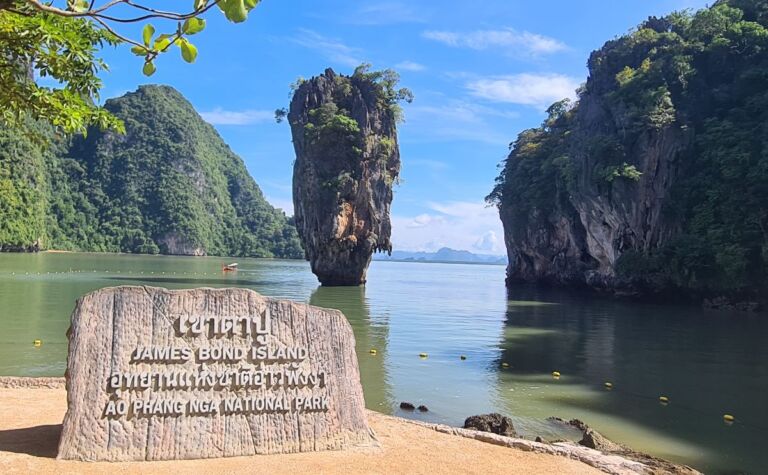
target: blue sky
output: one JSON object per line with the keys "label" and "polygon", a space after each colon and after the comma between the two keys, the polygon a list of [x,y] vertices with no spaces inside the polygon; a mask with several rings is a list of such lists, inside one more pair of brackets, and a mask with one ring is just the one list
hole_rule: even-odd
{"label": "blue sky", "polygon": [[[115,97],[146,83],[170,84],[183,93],[209,122],[213,123],[232,149],[239,154],[271,203],[291,213],[291,175],[294,156],[288,124],[275,124],[272,112],[290,101],[289,85],[299,77],[311,77],[330,67],[341,73],[350,73],[360,62],[371,62],[375,68],[395,68],[402,76],[401,84],[415,92],[415,102],[405,107],[406,122],[399,129],[402,163],[402,183],[396,188],[393,206],[393,240],[396,250],[434,250],[446,246],[482,253],[504,254],[503,234],[496,210],[484,204],[507,148],[521,130],[539,125],[550,102],[573,95],[573,90],[586,79],[588,54],[611,38],[623,34],[650,15],[662,15],[677,9],[705,7],[704,0],[551,0],[547,1],[507,0],[457,1],[264,0],[244,24],[229,24],[217,10],[207,13],[207,30],[192,38],[200,53],[194,65],[183,63],[176,51],[159,58],[157,74],[148,79],[141,74],[141,60],[128,52],[128,46],[103,51],[112,72],[104,74],[103,98]],[[173,30],[174,26],[155,22],[158,31]],[[169,1],[184,8],[192,1]]]}

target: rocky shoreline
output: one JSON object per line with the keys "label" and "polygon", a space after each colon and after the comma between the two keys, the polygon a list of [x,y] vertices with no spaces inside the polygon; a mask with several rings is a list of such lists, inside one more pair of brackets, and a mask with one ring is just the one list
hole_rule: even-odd
{"label": "rocky shoreline", "polygon": [[[617,475],[640,474],[656,474],[695,475],[701,473],[689,467],[678,465],[635,451],[610,441],[580,421],[564,421],[557,419],[560,423],[582,430],[584,437],[579,443],[568,441],[532,441],[516,437],[511,423],[499,425],[508,429],[501,435],[490,432],[404,419],[368,411],[368,417],[372,420],[373,428],[385,426],[387,431],[397,440],[409,432],[408,426],[416,426],[429,429],[434,433],[444,434],[529,453],[533,456],[555,456],[564,462],[557,462],[557,468],[551,467],[545,469],[530,467],[520,473],[555,473],[586,473],[567,464],[577,461],[602,472]],[[8,396],[17,393],[26,403],[34,403],[36,390],[41,390],[39,394],[54,395],[63,404],[65,397],[65,377],[0,377],[0,397],[6,409],[10,410]],[[4,448],[0,445],[0,466],[9,466]],[[151,471],[158,470],[157,462],[145,462],[141,465]],[[302,459],[309,457],[323,458],[324,454],[301,454]],[[207,463],[204,461],[178,461],[173,464]],[[0,425],[0,434],[8,430],[4,420]],[[366,473],[362,466],[355,466],[355,472]],[[491,470],[487,473],[502,473],[508,470]],[[503,416],[497,415],[494,421],[503,421]],[[412,473],[429,473],[425,470],[417,470]],[[382,444],[385,451],[388,445],[385,440]],[[31,468],[30,462],[26,462],[25,469]],[[426,435],[420,434],[419,439],[424,440]],[[403,459],[398,453],[394,458]],[[53,463],[68,463],[54,460]],[[354,457],[365,455],[355,453]],[[512,452],[508,456],[517,456]],[[472,465],[479,469],[481,465]]]}
{"label": "rocky shoreline", "polygon": [[[567,440],[559,440],[545,441],[540,437],[536,437],[535,444],[543,444],[566,451],[569,457],[576,458],[590,465],[610,473],[620,473],[625,467],[634,473],[645,473],[679,475],[695,475],[701,473],[688,466],[677,464],[634,450],[626,446],[613,442],[578,419],[568,421],[555,417],[551,417],[547,419],[566,428],[573,428],[580,432],[582,437],[577,443]],[[466,419],[463,429],[481,433],[486,433],[501,437],[501,440],[491,436],[491,441],[496,441],[508,446],[521,447],[526,447],[531,450],[548,450],[537,445],[530,445],[525,443],[525,439],[519,439],[510,418],[497,413],[472,416]],[[617,467],[613,464],[619,459],[604,459],[604,456],[616,456],[627,460],[619,462],[622,467]],[[599,451],[603,456],[597,456],[591,451]],[[505,439],[515,439],[514,443]],[[582,448],[592,449],[587,452]]]}
{"label": "rocky shoreline", "polygon": [[39,241],[34,242],[26,245],[18,245],[6,244],[0,243],[0,252],[17,253],[33,253],[41,251],[41,245]]}

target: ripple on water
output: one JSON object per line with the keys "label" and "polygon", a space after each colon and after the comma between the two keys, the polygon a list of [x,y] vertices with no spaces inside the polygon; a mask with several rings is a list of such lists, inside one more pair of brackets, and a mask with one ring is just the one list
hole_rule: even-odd
{"label": "ripple on water", "polygon": [[[65,330],[76,298],[94,289],[123,284],[147,284],[171,288],[244,286],[274,297],[293,299],[343,311],[354,329],[366,402],[370,409],[459,426],[468,415],[495,411],[511,415],[519,431],[527,436],[557,437],[557,432],[545,417],[580,418],[615,441],[712,472],[761,472],[768,416],[763,399],[768,392],[768,319],[699,311],[691,308],[630,303],[588,298],[562,292],[516,288],[508,294],[504,287],[504,267],[498,266],[373,262],[366,288],[319,288],[305,261],[237,259],[241,270],[233,275],[221,273],[221,265],[234,261],[230,258],[187,258],[183,257],[45,253],[36,255],[0,254],[0,375],[62,376],[66,357]],[[429,413],[400,413],[400,400],[429,406]],[[722,420],[722,413],[736,414],[737,423],[727,427]],[[657,403],[661,393],[671,398],[667,407]],[[612,381],[613,391],[605,391],[604,381]],[[33,339],[44,340],[40,348],[32,346]],[[562,375],[555,381],[553,370]]]}

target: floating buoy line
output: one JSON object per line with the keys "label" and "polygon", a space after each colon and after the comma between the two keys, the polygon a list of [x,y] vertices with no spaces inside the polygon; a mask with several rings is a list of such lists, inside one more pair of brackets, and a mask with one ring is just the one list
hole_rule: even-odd
{"label": "floating buoy line", "polygon": [[[91,273],[145,275],[155,275],[156,271],[136,271],[130,270],[126,271],[69,269],[65,271],[42,271],[29,271],[19,272],[13,271],[6,274],[12,276],[19,276],[64,275]],[[672,399],[667,395],[651,396],[625,391],[615,387],[612,381],[604,381],[603,385],[604,391],[609,391],[617,395],[625,395],[648,400],[656,400],[661,407],[672,406]],[[760,430],[768,431],[768,427],[762,427],[740,418],[730,413],[724,413],[719,416],[723,424],[730,426],[737,424]],[[226,276],[230,274],[211,272],[194,272],[190,271],[176,272],[157,271],[157,275],[172,275],[211,276],[219,275]],[[679,404],[674,404],[675,409],[686,410],[711,417],[709,413]],[[42,339],[33,339],[32,346],[40,349],[43,345]],[[552,371],[551,375],[554,380],[560,380],[562,375],[559,371]],[[422,352],[417,354],[420,360],[426,360],[429,356],[427,352]],[[507,362],[501,362],[500,367],[508,370],[512,366]],[[372,347],[369,351],[370,356],[377,356],[378,350]],[[467,360],[467,355],[462,354],[458,357],[462,361]]]}
{"label": "floating buoy line", "polygon": [[[605,381],[604,386],[605,389],[614,393],[618,396],[627,396],[650,401],[656,401],[661,408],[673,407],[673,399],[668,395],[651,396],[624,390],[615,387],[613,383]],[[742,425],[757,430],[768,431],[768,427],[765,427],[755,424],[744,418],[738,418],[734,415],[730,413],[725,413],[720,415],[720,419],[725,426],[732,426],[735,424]],[[682,410],[698,414],[712,420],[717,420],[717,416],[710,412],[704,411],[688,406],[675,403],[674,408],[678,410]]]}
{"label": "floating buoy line", "polygon": [[[671,400],[669,396],[665,395],[654,397],[613,388],[614,384],[608,380],[603,383],[604,389],[612,392],[642,399],[651,400],[656,399],[661,406],[665,407],[671,405]],[[733,414],[726,413],[721,415],[721,419],[726,426],[730,426],[738,424],[760,430],[764,430],[768,431],[768,428],[762,427],[741,419],[737,419]],[[709,413],[692,408],[676,404],[675,408],[686,410],[707,416],[712,416]],[[42,347],[43,343],[42,339],[34,339],[32,345],[36,348]],[[560,371],[553,371],[551,374],[554,380],[559,380],[561,376]],[[417,355],[422,360],[428,359],[428,353],[422,352]],[[368,353],[372,356],[376,356],[379,351],[375,348],[371,348]],[[508,362],[501,362],[501,368],[509,368],[510,366]],[[463,354],[458,357],[463,361],[468,358]]]}
{"label": "floating buoy line", "polygon": [[[16,276],[32,276],[55,275],[67,275],[85,273],[102,274],[129,275],[159,275],[168,276],[175,275],[204,276],[214,276],[218,275],[227,277],[231,277],[231,274],[220,272],[189,272],[185,271],[181,272],[177,271],[139,271],[129,270],[125,271],[103,270],[94,269],[92,270],[75,270],[71,269],[66,271],[18,271],[20,272],[12,271],[5,275]],[[3,273],[0,273],[0,277],[2,277]]]}

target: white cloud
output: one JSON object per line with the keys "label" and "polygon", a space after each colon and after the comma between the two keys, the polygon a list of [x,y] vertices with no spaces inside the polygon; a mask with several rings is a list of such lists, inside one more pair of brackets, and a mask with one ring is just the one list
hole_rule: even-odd
{"label": "white cloud", "polygon": [[402,2],[390,1],[370,4],[362,6],[355,11],[353,15],[346,17],[345,22],[357,25],[382,25],[404,23],[422,23],[426,22],[426,12],[420,10],[409,4]]}
{"label": "white cloud", "polygon": [[431,212],[410,217],[396,215],[392,217],[393,229],[392,241],[396,250],[419,251],[435,251],[442,247],[499,255],[504,254],[505,250],[503,244],[498,237],[504,235],[496,207],[487,207],[483,202],[450,201],[428,203]]}
{"label": "white cloud", "polygon": [[568,49],[565,44],[553,38],[525,31],[520,32],[510,28],[498,30],[478,30],[470,32],[432,31],[426,31],[422,33],[422,37],[435,41],[440,42],[449,46],[481,50],[493,48],[506,48],[510,55],[525,55],[536,56],[558,52]]}
{"label": "white cloud", "polygon": [[338,64],[351,67],[355,67],[365,62],[360,58],[361,50],[347,45],[338,39],[330,38],[308,29],[299,29],[297,35],[290,40],[295,43],[307,48],[318,51],[329,60]]}
{"label": "white cloud", "polygon": [[405,223],[408,228],[422,228],[430,225],[441,224],[445,222],[444,218],[440,216],[435,216],[428,214],[422,214],[412,218],[409,222]]}
{"label": "white cloud", "polygon": [[449,164],[443,161],[439,160],[427,159],[409,158],[407,162],[407,166],[410,167],[411,166],[424,168],[433,172],[437,172],[444,171],[452,167]]}
{"label": "white cloud", "polygon": [[499,247],[499,240],[497,236],[495,231],[490,230],[477,240],[473,246],[475,250],[482,251],[491,251],[491,252]]}
{"label": "white cloud", "polygon": [[395,68],[398,70],[410,71],[414,72],[418,72],[426,70],[426,66],[416,62],[406,60],[395,65]]}
{"label": "white cloud", "polygon": [[452,100],[433,106],[426,105],[420,106],[413,106],[408,109],[409,114],[422,114],[430,116],[431,121],[437,118],[444,118],[454,122],[471,123],[480,123],[489,117],[516,118],[520,117],[518,112],[498,109],[460,100]]}
{"label": "white cloud", "polygon": [[263,110],[251,110],[235,111],[225,110],[221,108],[216,108],[212,111],[206,112],[201,112],[200,114],[204,120],[213,125],[247,125],[274,120],[274,112]]}
{"label": "white cloud", "polygon": [[498,76],[470,81],[466,86],[474,96],[497,102],[513,103],[541,107],[547,107],[552,103],[565,98],[575,98],[575,91],[581,82],[575,78],[558,74],[538,74],[524,73],[514,75]]}
{"label": "white cloud", "polygon": [[430,141],[461,140],[488,143],[505,147],[509,141],[509,133],[498,119],[514,119],[520,117],[517,112],[489,107],[461,100],[452,100],[441,98],[434,105],[426,104],[408,106],[405,113],[407,126],[402,129],[401,136],[408,138],[413,134],[420,139],[425,139]]}
{"label": "white cloud", "polygon": [[279,199],[277,198],[266,197],[267,200],[273,207],[281,209],[285,212],[287,216],[292,216],[294,213],[293,202],[290,200]]}

